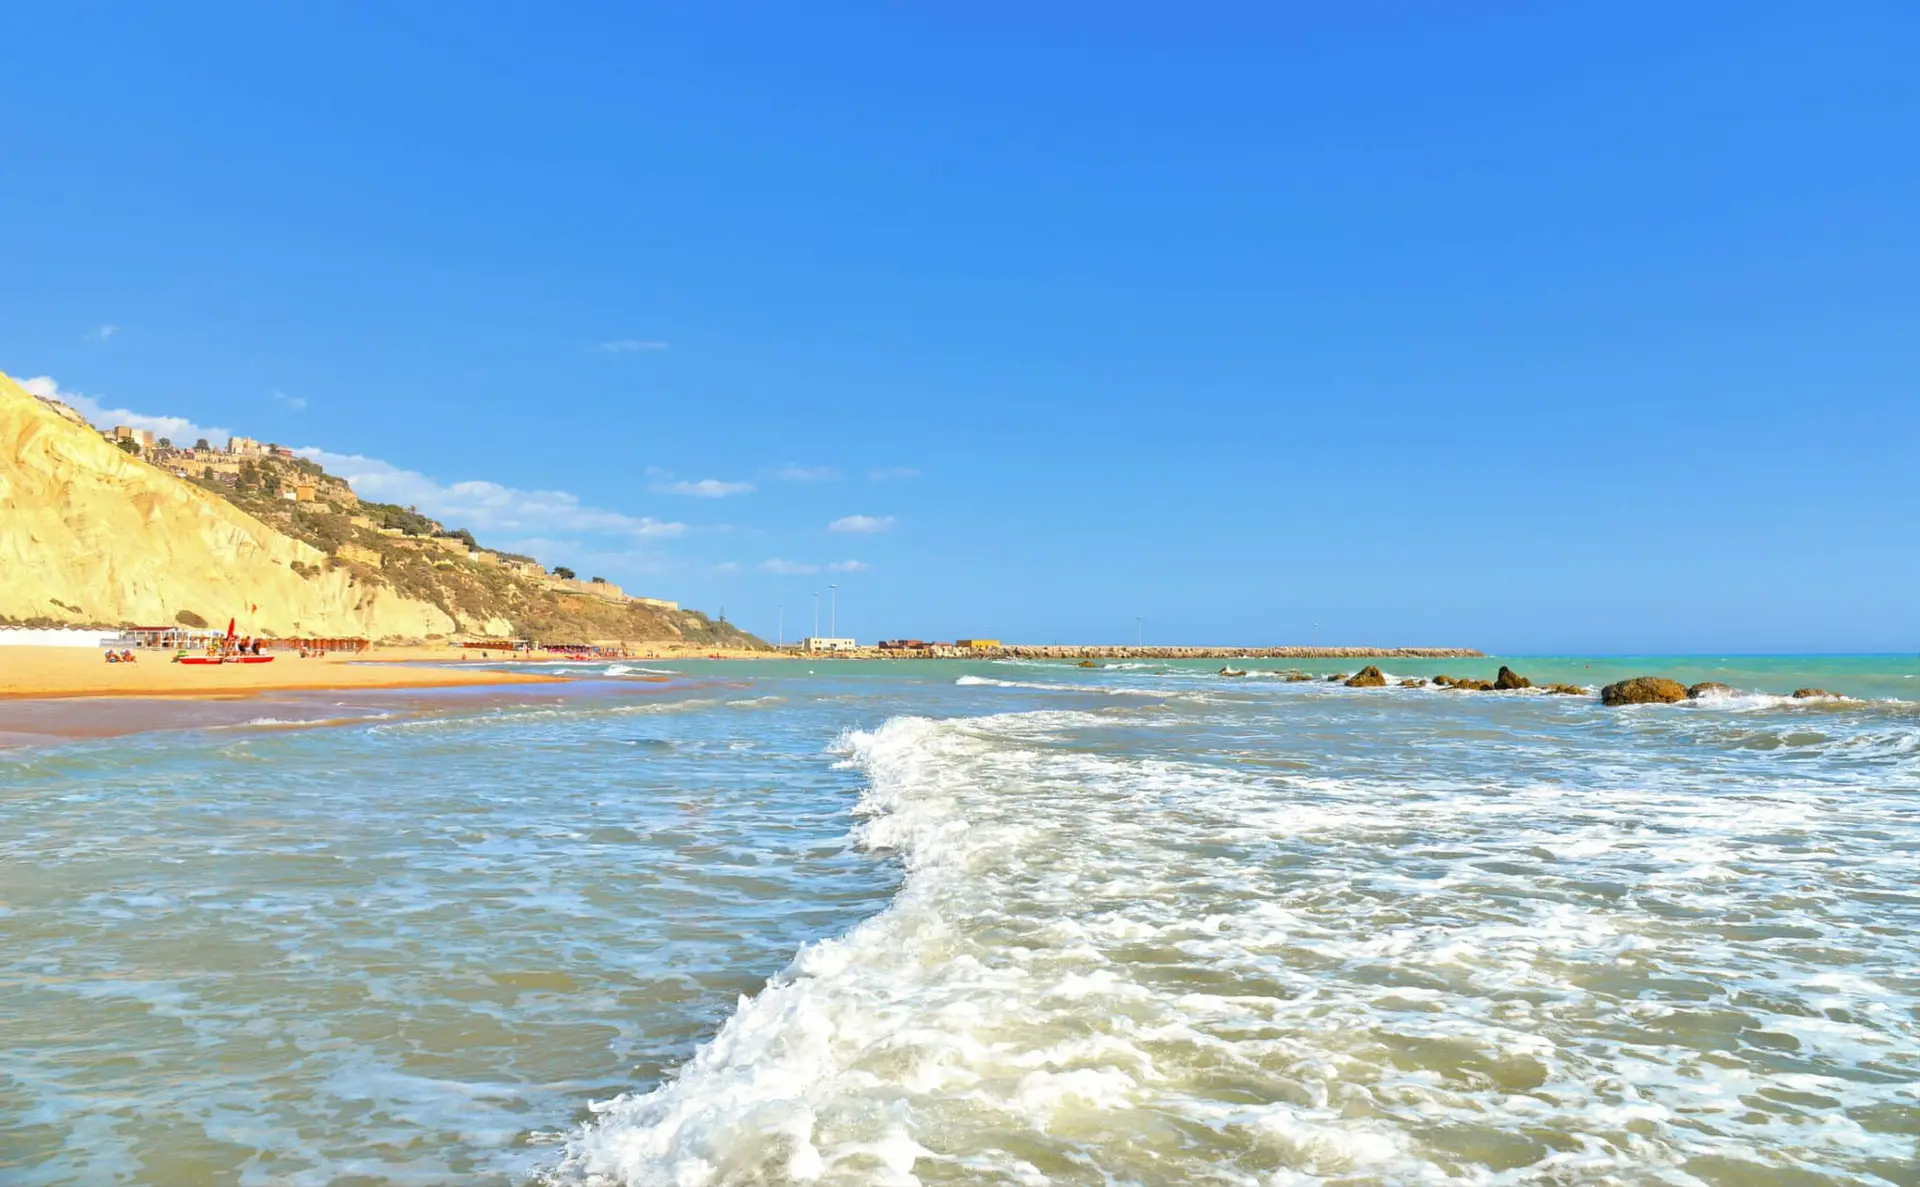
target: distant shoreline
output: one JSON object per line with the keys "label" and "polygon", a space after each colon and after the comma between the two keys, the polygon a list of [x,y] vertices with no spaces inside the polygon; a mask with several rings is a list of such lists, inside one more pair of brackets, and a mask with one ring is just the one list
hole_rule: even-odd
{"label": "distant shoreline", "polygon": [[1288,646],[1266,647],[1066,645],[1013,645],[986,648],[967,648],[939,645],[920,648],[889,648],[865,647],[844,651],[789,650],[779,654],[801,658],[981,660],[1006,659],[1109,660],[1252,659],[1336,659],[1340,658],[1423,659],[1486,658],[1482,651],[1464,648],[1404,647],[1399,648]]}

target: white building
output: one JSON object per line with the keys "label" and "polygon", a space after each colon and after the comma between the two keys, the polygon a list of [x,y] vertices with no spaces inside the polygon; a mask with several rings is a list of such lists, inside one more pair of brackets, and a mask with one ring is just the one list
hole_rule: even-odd
{"label": "white building", "polygon": [[854,638],[806,637],[801,642],[802,649],[811,652],[840,652],[856,650],[859,646]]}

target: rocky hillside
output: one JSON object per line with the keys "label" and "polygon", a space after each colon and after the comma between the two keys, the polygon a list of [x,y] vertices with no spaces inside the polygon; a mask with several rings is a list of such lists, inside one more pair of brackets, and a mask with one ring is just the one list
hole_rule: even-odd
{"label": "rocky hillside", "polygon": [[[459,623],[462,634],[521,638],[552,643],[664,642],[753,649],[766,644],[729,623],[713,621],[701,612],[650,604],[586,583],[554,579],[531,557],[487,549],[465,529],[451,529],[411,508],[360,500],[313,462],[303,458],[268,456],[249,462],[234,482],[202,476],[188,479],[278,531],[328,553],[328,569],[347,572],[358,586],[386,589],[431,604]],[[305,483],[316,491],[313,501],[291,502],[283,494]]]}
{"label": "rocky hillside", "polygon": [[0,589],[0,620],[38,625],[211,623],[239,615],[254,631],[278,634],[421,638],[453,632],[454,620],[437,606],[387,586],[358,582],[350,572],[328,568],[324,551],[279,533],[220,498],[131,456],[42,402],[0,373]]}
{"label": "rocky hillside", "polygon": [[740,648],[765,647],[759,639],[700,613],[626,598],[607,587],[549,577],[532,558],[486,550],[467,531],[453,530],[408,508],[362,501],[307,459],[268,455],[249,458],[235,473],[219,474],[196,459],[168,459],[164,469],[123,450],[0,375],[0,572],[0,621],[104,624],[218,621],[258,604],[249,629],[272,635],[317,634],[423,639],[457,635],[525,638],[548,643],[673,643]]}

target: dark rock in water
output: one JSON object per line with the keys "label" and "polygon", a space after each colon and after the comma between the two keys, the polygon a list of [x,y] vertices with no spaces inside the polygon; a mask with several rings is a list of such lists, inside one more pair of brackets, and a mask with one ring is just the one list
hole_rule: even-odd
{"label": "dark rock in water", "polygon": [[1674,680],[1658,677],[1637,677],[1611,684],[1602,689],[1602,703],[1611,706],[1650,703],[1674,703],[1687,699],[1687,688]]}
{"label": "dark rock in water", "polygon": [[1531,681],[1527,678],[1517,675],[1509,667],[1502,665],[1492,685],[1495,690],[1511,690],[1526,689],[1532,687]]}
{"label": "dark rock in water", "polygon": [[1445,674],[1440,674],[1432,678],[1432,683],[1441,687],[1451,687],[1457,683],[1456,678]]}
{"label": "dark rock in water", "polygon": [[1286,674],[1286,682],[1310,682],[1314,680],[1314,677],[1306,673],[1295,672]]}
{"label": "dark rock in water", "polygon": [[1580,686],[1564,683],[1555,683],[1545,686],[1545,690],[1548,694],[1557,695],[1570,695],[1579,696],[1586,695],[1587,690]]}
{"label": "dark rock in water", "polygon": [[1399,683],[1399,687],[1414,688],[1423,688],[1427,686],[1429,681],[1423,678],[1404,678]]}
{"label": "dark rock in water", "polygon": [[1337,674],[1326,677],[1326,682],[1345,682],[1348,678],[1348,674]]}
{"label": "dark rock in water", "polygon": [[1469,678],[1461,678],[1454,681],[1448,686],[1456,690],[1465,691],[1494,691],[1494,684],[1488,681]]}
{"label": "dark rock in water", "polygon": [[1827,698],[1839,698],[1839,694],[1834,693],[1827,690],[1815,688],[1802,688],[1794,691],[1792,697],[1798,699]]}
{"label": "dark rock in water", "polygon": [[1348,687],[1385,687],[1387,682],[1382,672],[1377,666],[1369,665],[1343,683]]}
{"label": "dark rock in water", "polygon": [[1692,699],[1699,699],[1704,696],[1715,694],[1733,694],[1737,691],[1727,684],[1709,681],[1696,683],[1687,689],[1687,698]]}

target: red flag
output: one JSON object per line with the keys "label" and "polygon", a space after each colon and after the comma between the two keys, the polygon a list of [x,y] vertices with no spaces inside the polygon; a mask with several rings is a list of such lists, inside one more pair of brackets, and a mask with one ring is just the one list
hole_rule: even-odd
{"label": "red flag", "polygon": [[234,638],[236,633],[235,628],[235,619],[230,618],[229,626],[227,634],[227,638],[230,640]]}

